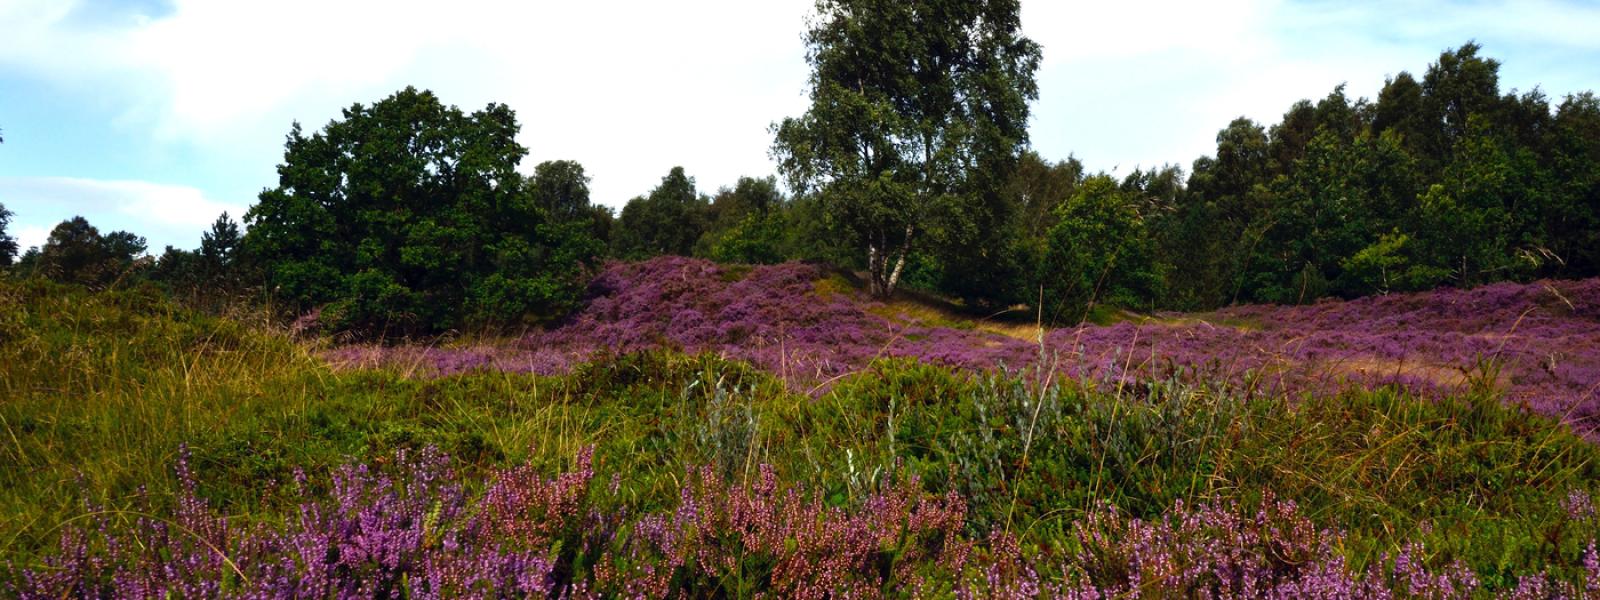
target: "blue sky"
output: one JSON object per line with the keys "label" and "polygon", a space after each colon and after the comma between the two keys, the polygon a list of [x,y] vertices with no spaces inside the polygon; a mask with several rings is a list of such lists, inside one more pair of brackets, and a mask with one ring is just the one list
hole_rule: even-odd
{"label": "blue sky", "polygon": [[[204,228],[224,210],[238,217],[262,189],[273,185],[284,136],[294,120],[317,129],[350,103],[374,101],[408,84],[428,88],[467,110],[502,101],[518,111],[522,142],[532,152],[523,169],[547,159],[578,159],[593,178],[593,200],[614,206],[648,190],[674,165],[683,165],[708,193],[745,175],[770,175],[768,124],[805,110],[802,36],[809,0],[665,2],[505,2],[462,0],[445,5],[417,0],[284,0],[263,3],[183,0],[0,0],[7,38],[0,50],[0,202],[17,214],[10,229],[26,246],[40,243],[53,224],[79,213],[103,229],[126,229],[148,237],[153,253],[168,244],[193,248]],[[1352,96],[1374,96],[1386,77],[1405,69],[1420,74],[1441,52],[1474,38],[1503,63],[1502,88],[1540,89],[1553,98],[1600,86],[1600,2],[1290,2],[1275,0],[1223,0],[1215,2],[1080,2],[1024,0],[1024,32],[1045,47],[1031,129],[1034,148],[1048,158],[1080,157],[1094,170],[1189,163],[1213,148],[1215,132],[1237,115],[1273,122],[1297,99],[1322,97],[1342,82]]]}

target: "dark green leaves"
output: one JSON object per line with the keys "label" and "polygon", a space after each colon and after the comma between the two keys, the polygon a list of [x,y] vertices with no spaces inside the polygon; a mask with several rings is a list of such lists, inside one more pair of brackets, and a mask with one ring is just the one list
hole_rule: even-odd
{"label": "dark green leaves", "polygon": [[15,238],[7,233],[7,229],[10,223],[13,213],[6,209],[4,205],[0,203],[0,267],[10,266],[18,251],[18,243]]}
{"label": "dark green leaves", "polygon": [[[515,139],[519,129],[511,109],[495,103],[470,114],[443,104],[430,92],[408,88],[370,106],[353,105],[320,132],[306,136],[297,124],[289,134],[278,187],[264,192],[246,217],[251,226],[243,246],[261,263],[271,292],[298,311],[328,305],[334,326],[367,334],[429,333],[469,325],[512,324],[556,318],[578,298],[586,269],[594,263],[601,249],[587,224],[568,226],[592,215],[583,167],[573,162],[544,163],[529,182],[515,169],[527,152]],[[213,246],[219,247],[229,232],[218,231]]]}
{"label": "dark green leaves", "polygon": [[660,255],[690,256],[706,227],[704,219],[709,201],[696,192],[694,179],[686,175],[682,167],[674,167],[658,186],[646,196],[634,198],[625,205],[613,233],[614,254],[625,259],[640,259]]}
{"label": "dark green leaves", "polygon": [[60,282],[75,283],[95,287],[108,285],[134,269],[136,259],[143,255],[146,247],[144,238],[125,231],[118,231],[103,235],[83,217],[79,216],[59,223],[51,232],[45,244],[37,254],[31,253],[23,258],[28,270]]}

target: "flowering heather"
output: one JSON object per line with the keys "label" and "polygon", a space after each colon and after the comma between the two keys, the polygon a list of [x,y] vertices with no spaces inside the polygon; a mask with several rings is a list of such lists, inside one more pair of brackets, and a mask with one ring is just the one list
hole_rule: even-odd
{"label": "flowering heather", "polygon": [[329,359],[340,366],[400,365],[440,374],[489,369],[547,374],[563,372],[599,352],[625,353],[663,347],[748,361],[793,382],[812,385],[861,369],[877,357],[904,357],[971,370],[1026,367],[1042,360],[1065,376],[1106,386],[1170,378],[1261,394],[1330,393],[1349,385],[1399,385],[1420,393],[1458,390],[1476,385],[1504,392],[1507,401],[1565,420],[1587,434],[1600,428],[1600,280],[1498,284],[1467,290],[1443,289],[1428,293],[1381,296],[1303,306],[1243,306],[1198,316],[1169,314],[1107,326],[1088,325],[1051,330],[1037,343],[985,331],[935,326],[910,317],[886,318],[886,307],[850,290],[831,290],[820,267],[795,263],[745,270],[684,257],[661,257],[638,263],[614,263],[590,284],[588,306],[559,327],[527,336],[513,347],[429,348],[344,347],[330,351]]}
{"label": "flowering heather", "polygon": [[[908,597],[1011,598],[1210,597],[1265,598],[1461,598],[1487,593],[1473,574],[1460,564],[1439,564],[1418,544],[1407,545],[1359,570],[1341,556],[1342,534],[1314,526],[1295,504],[1266,496],[1253,511],[1232,503],[1177,504],[1157,520],[1130,519],[1107,504],[1075,522],[1076,549],[1061,554],[1025,552],[1007,531],[971,536],[965,530],[966,505],[958,495],[929,495],[914,477],[886,477],[876,492],[847,507],[833,506],[801,487],[782,485],[770,467],[743,484],[726,480],[713,468],[686,472],[674,505],[632,514],[615,482],[598,484],[591,449],[580,452],[572,469],[548,478],[527,465],[501,471],[482,493],[469,494],[442,453],[399,454],[389,469],[350,464],[334,472],[328,494],[306,492],[295,516],[278,525],[237,526],[198,497],[185,452],[178,461],[179,497],[171,515],[87,508],[95,526],[69,525],[42,566],[8,569],[0,589],[18,598],[271,598],[732,597],[857,598]],[[1573,560],[1578,569],[1521,577],[1517,588],[1497,595],[1516,598],[1591,597],[1600,591],[1600,559],[1592,542]],[[138,514],[132,525],[116,525],[110,517],[120,511]],[[295,483],[304,491],[314,487],[300,474]]]}
{"label": "flowering heather", "polygon": [[1324,302],[1308,306],[1248,306],[1224,309],[1197,321],[1168,318],[1147,323],[1057,330],[1047,335],[1047,345],[1061,352],[1068,369],[1085,369],[1099,377],[1156,376],[1180,368],[1272,392],[1331,391],[1347,383],[1396,384],[1418,391],[1456,390],[1477,384],[1503,392],[1507,401],[1565,420],[1591,436],[1600,425],[1600,279],[1571,282],[1501,283],[1468,290],[1442,289],[1427,293],[1370,297],[1346,302]]}

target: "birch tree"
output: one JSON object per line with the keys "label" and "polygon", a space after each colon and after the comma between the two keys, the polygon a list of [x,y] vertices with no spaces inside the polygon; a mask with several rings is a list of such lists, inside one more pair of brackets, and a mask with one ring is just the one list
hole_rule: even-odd
{"label": "birch tree", "polygon": [[937,243],[944,231],[957,231],[975,203],[990,202],[997,196],[975,188],[994,182],[990,174],[1010,168],[1027,143],[1028,103],[1038,96],[1034,75],[1040,61],[1040,46],[1020,34],[1020,7],[1017,0],[819,0],[806,38],[810,107],[805,114],[774,124],[773,156],[796,192],[816,192],[826,204],[825,213],[845,231],[865,254],[873,294],[883,297],[892,295],[911,251]]}

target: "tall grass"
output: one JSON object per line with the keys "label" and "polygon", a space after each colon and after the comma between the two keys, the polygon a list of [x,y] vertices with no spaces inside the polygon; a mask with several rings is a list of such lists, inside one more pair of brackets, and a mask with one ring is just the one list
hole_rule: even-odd
{"label": "tall grass", "polygon": [[288,490],[299,468],[315,483],[348,461],[383,463],[401,449],[439,448],[451,456],[467,487],[481,486],[490,472],[516,463],[547,472],[569,469],[583,448],[594,447],[597,469],[618,476],[614,503],[638,512],[673,508],[691,470],[708,466],[729,482],[753,485],[766,464],[774,476],[816,492],[829,507],[853,507],[880,493],[886,472],[914,475],[927,492],[964,498],[968,533],[1011,531],[1028,557],[1049,557],[1081,547],[1073,526],[1103,505],[1137,518],[1160,518],[1177,503],[1230,502],[1256,508],[1272,497],[1294,500],[1317,525],[1347,532],[1339,549],[1358,570],[1421,542],[1432,565],[1462,561],[1490,587],[1509,588],[1523,575],[1550,570],[1577,573],[1596,520],[1575,519],[1562,504],[1573,494],[1600,494],[1600,451],[1551,419],[1504,406],[1486,389],[1439,401],[1420,400],[1395,389],[1355,391],[1332,397],[1244,397],[1224,384],[1201,386],[1169,380],[1111,388],[1096,382],[1050,380],[1035,373],[968,374],[906,361],[879,361],[814,398],[747,364],[657,351],[601,358],[558,378],[487,371],[423,380],[394,369],[331,372],[304,347],[263,323],[198,315],[143,289],[95,293],[28,280],[0,284],[0,489],[0,563],[36,564],[62,531],[82,521],[88,504],[126,510],[145,487],[158,505],[178,497],[170,466],[187,443],[200,494],[220,511],[242,522],[283,522],[298,498]]}

